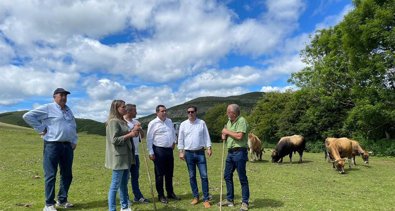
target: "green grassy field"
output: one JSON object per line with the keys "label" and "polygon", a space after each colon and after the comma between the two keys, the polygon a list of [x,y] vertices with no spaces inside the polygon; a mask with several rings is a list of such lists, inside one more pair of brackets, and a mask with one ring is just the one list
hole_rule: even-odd
{"label": "green grassy field", "polygon": [[[250,205],[250,210],[395,210],[395,158],[371,157],[369,165],[363,165],[359,156],[356,161],[358,165],[350,170],[346,167],[346,174],[342,175],[333,170],[331,164],[324,161],[323,153],[305,153],[303,164],[290,164],[288,157],[284,158],[284,163],[280,165],[268,162],[269,153],[267,150],[263,162],[247,163],[247,173],[249,180],[251,196]],[[42,164],[42,142],[37,134],[32,130],[0,124],[0,210],[41,210],[44,205],[44,186]],[[69,194],[69,200],[75,204],[75,208],[69,210],[107,210],[107,194],[110,182],[111,170],[104,168],[105,138],[100,136],[80,134],[79,144],[75,152],[73,172],[74,178]],[[172,201],[167,205],[157,204],[158,210],[204,210],[201,203],[195,206],[189,205],[192,198],[189,183],[189,179],[185,163],[176,157],[175,162],[175,176],[174,181],[175,193],[181,197],[181,201]],[[213,156],[208,159],[208,169],[210,189],[214,202],[218,202],[220,197],[221,144],[213,144]],[[141,174],[140,183],[143,194],[147,197],[151,197],[147,173],[143,157],[141,157]],[[241,192],[236,172],[235,174],[235,202],[239,203],[241,199]],[[131,207],[135,210],[153,210],[153,205],[152,204],[135,204]],[[153,163],[149,161],[149,169],[153,178]],[[225,208],[222,210],[239,210],[239,204],[233,208]],[[213,206],[210,210],[215,210],[219,207]],[[224,184],[224,194],[226,189]],[[129,190],[131,195],[131,186]]]}

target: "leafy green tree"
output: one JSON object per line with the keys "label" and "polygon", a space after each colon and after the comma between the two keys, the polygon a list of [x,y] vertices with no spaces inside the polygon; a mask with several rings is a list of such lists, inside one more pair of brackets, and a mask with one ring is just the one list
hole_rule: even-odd
{"label": "leafy green tree", "polygon": [[348,14],[343,21],[333,28],[321,30],[314,37],[311,42],[301,54],[307,66],[303,70],[292,75],[290,81],[300,87],[302,91],[309,95],[307,112],[300,118],[299,124],[306,126],[304,130],[316,133],[316,137],[320,136],[339,136],[355,134],[360,134],[367,138],[379,139],[385,137],[390,138],[394,133],[395,119],[393,113],[395,109],[395,72],[395,0],[361,0],[355,2],[355,9]]}
{"label": "leafy green tree", "polygon": [[251,127],[251,131],[259,137],[265,142],[273,143],[277,142],[279,137],[277,135],[279,128],[278,121],[291,95],[291,92],[284,93],[274,92],[270,92],[265,94],[265,95],[256,105],[250,114],[247,119]]}
{"label": "leafy green tree", "polygon": [[208,110],[207,111],[204,117],[204,119],[208,128],[211,138],[213,142],[222,140],[221,139],[221,132],[228,120],[228,118],[226,114],[227,104],[223,103],[222,104],[218,104],[214,106]]}

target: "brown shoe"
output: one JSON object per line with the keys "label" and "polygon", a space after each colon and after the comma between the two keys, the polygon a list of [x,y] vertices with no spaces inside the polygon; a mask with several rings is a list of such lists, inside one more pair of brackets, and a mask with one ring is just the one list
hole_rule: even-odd
{"label": "brown shoe", "polygon": [[206,208],[210,208],[211,206],[209,202],[210,201],[207,201],[203,202],[204,207]]}
{"label": "brown shoe", "polygon": [[196,205],[199,201],[199,199],[197,198],[193,198],[192,202],[191,200],[191,205]]}

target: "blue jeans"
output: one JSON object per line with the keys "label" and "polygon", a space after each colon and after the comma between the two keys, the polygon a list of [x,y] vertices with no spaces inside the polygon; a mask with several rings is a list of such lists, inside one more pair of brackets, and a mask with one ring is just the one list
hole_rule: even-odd
{"label": "blue jeans", "polygon": [[232,201],[234,200],[234,192],[233,173],[236,169],[237,170],[242,191],[242,202],[247,203],[248,205],[250,195],[249,190],[248,179],[246,173],[246,163],[248,159],[248,154],[247,149],[246,149],[238,151],[230,152],[229,151],[226,159],[226,163],[224,173],[224,178],[226,183],[227,191],[227,200]]}
{"label": "blue jeans", "polygon": [[131,177],[131,181],[132,189],[134,196],[134,201],[138,201],[140,198],[144,198],[139,187],[139,168],[140,166],[139,155],[135,155],[135,165],[131,165],[130,171]]}
{"label": "blue jeans", "polygon": [[116,211],[116,195],[119,189],[120,194],[121,208],[125,209],[126,208],[128,207],[128,200],[129,198],[128,193],[128,189],[127,184],[128,186],[129,169],[124,169],[126,170],[113,170],[112,173],[112,179],[108,195],[108,203],[109,211]]}
{"label": "blue jeans", "polygon": [[196,177],[196,166],[198,167],[200,175],[202,185],[203,197],[203,201],[207,201],[209,198],[209,186],[207,172],[207,167],[205,154],[204,150],[200,150],[202,151],[194,151],[196,152],[189,151],[185,151],[185,158],[189,173],[190,184],[192,191],[193,197],[195,198],[199,198],[199,194],[197,182]]}
{"label": "blue jeans", "polygon": [[57,170],[59,164],[60,172],[60,185],[58,195],[58,202],[62,203],[67,201],[68,193],[72,180],[72,169],[73,159],[74,153],[70,142],[48,142],[44,141],[43,158],[43,165],[45,181],[45,201],[46,205],[55,205],[55,186]]}

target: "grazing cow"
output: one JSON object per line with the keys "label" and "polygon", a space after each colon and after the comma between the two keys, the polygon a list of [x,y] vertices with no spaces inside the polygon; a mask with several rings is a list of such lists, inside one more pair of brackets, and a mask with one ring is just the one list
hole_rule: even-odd
{"label": "grazing cow", "polygon": [[273,164],[275,162],[282,163],[283,159],[284,156],[289,155],[290,161],[292,164],[292,153],[294,153],[298,152],[300,157],[299,162],[300,164],[302,161],[303,152],[305,149],[305,141],[303,136],[299,135],[292,135],[294,136],[290,136],[282,137],[277,144],[275,150],[274,149],[271,156]]}
{"label": "grazing cow", "polygon": [[328,150],[327,149],[330,143],[336,139],[338,139],[333,137],[328,137],[327,139],[326,137],[325,144],[325,160],[329,162],[333,161],[333,156],[332,158]]}
{"label": "grazing cow", "polygon": [[259,159],[260,160],[262,160],[262,155],[264,150],[263,147],[261,140],[254,134],[253,133],[249,133],[248,136],[248,146],[251,157],[251,160],[252,162]]}
{"label": "grazing cow", "polygon": [[345,158],[346,156],[349,160],[349,168],[351,168],[351,162],[350,162],[352,155],[352,143],[350,139],[346,138],[327,138],[325,141],[326,148],[330,158],[332,159],[333,168],[336,168],[342,175],[344,172]]}
{"label": "grazing cow", "polygon": [[358,141],[352,140],[351,139],[352,145],[352,161],[354,165],[355,166],[356,166],[355,157],[357,155],[361,155],[362,158],[365,164],[368,164],[369,162],[369,153],[367,151],[363,150]]}

